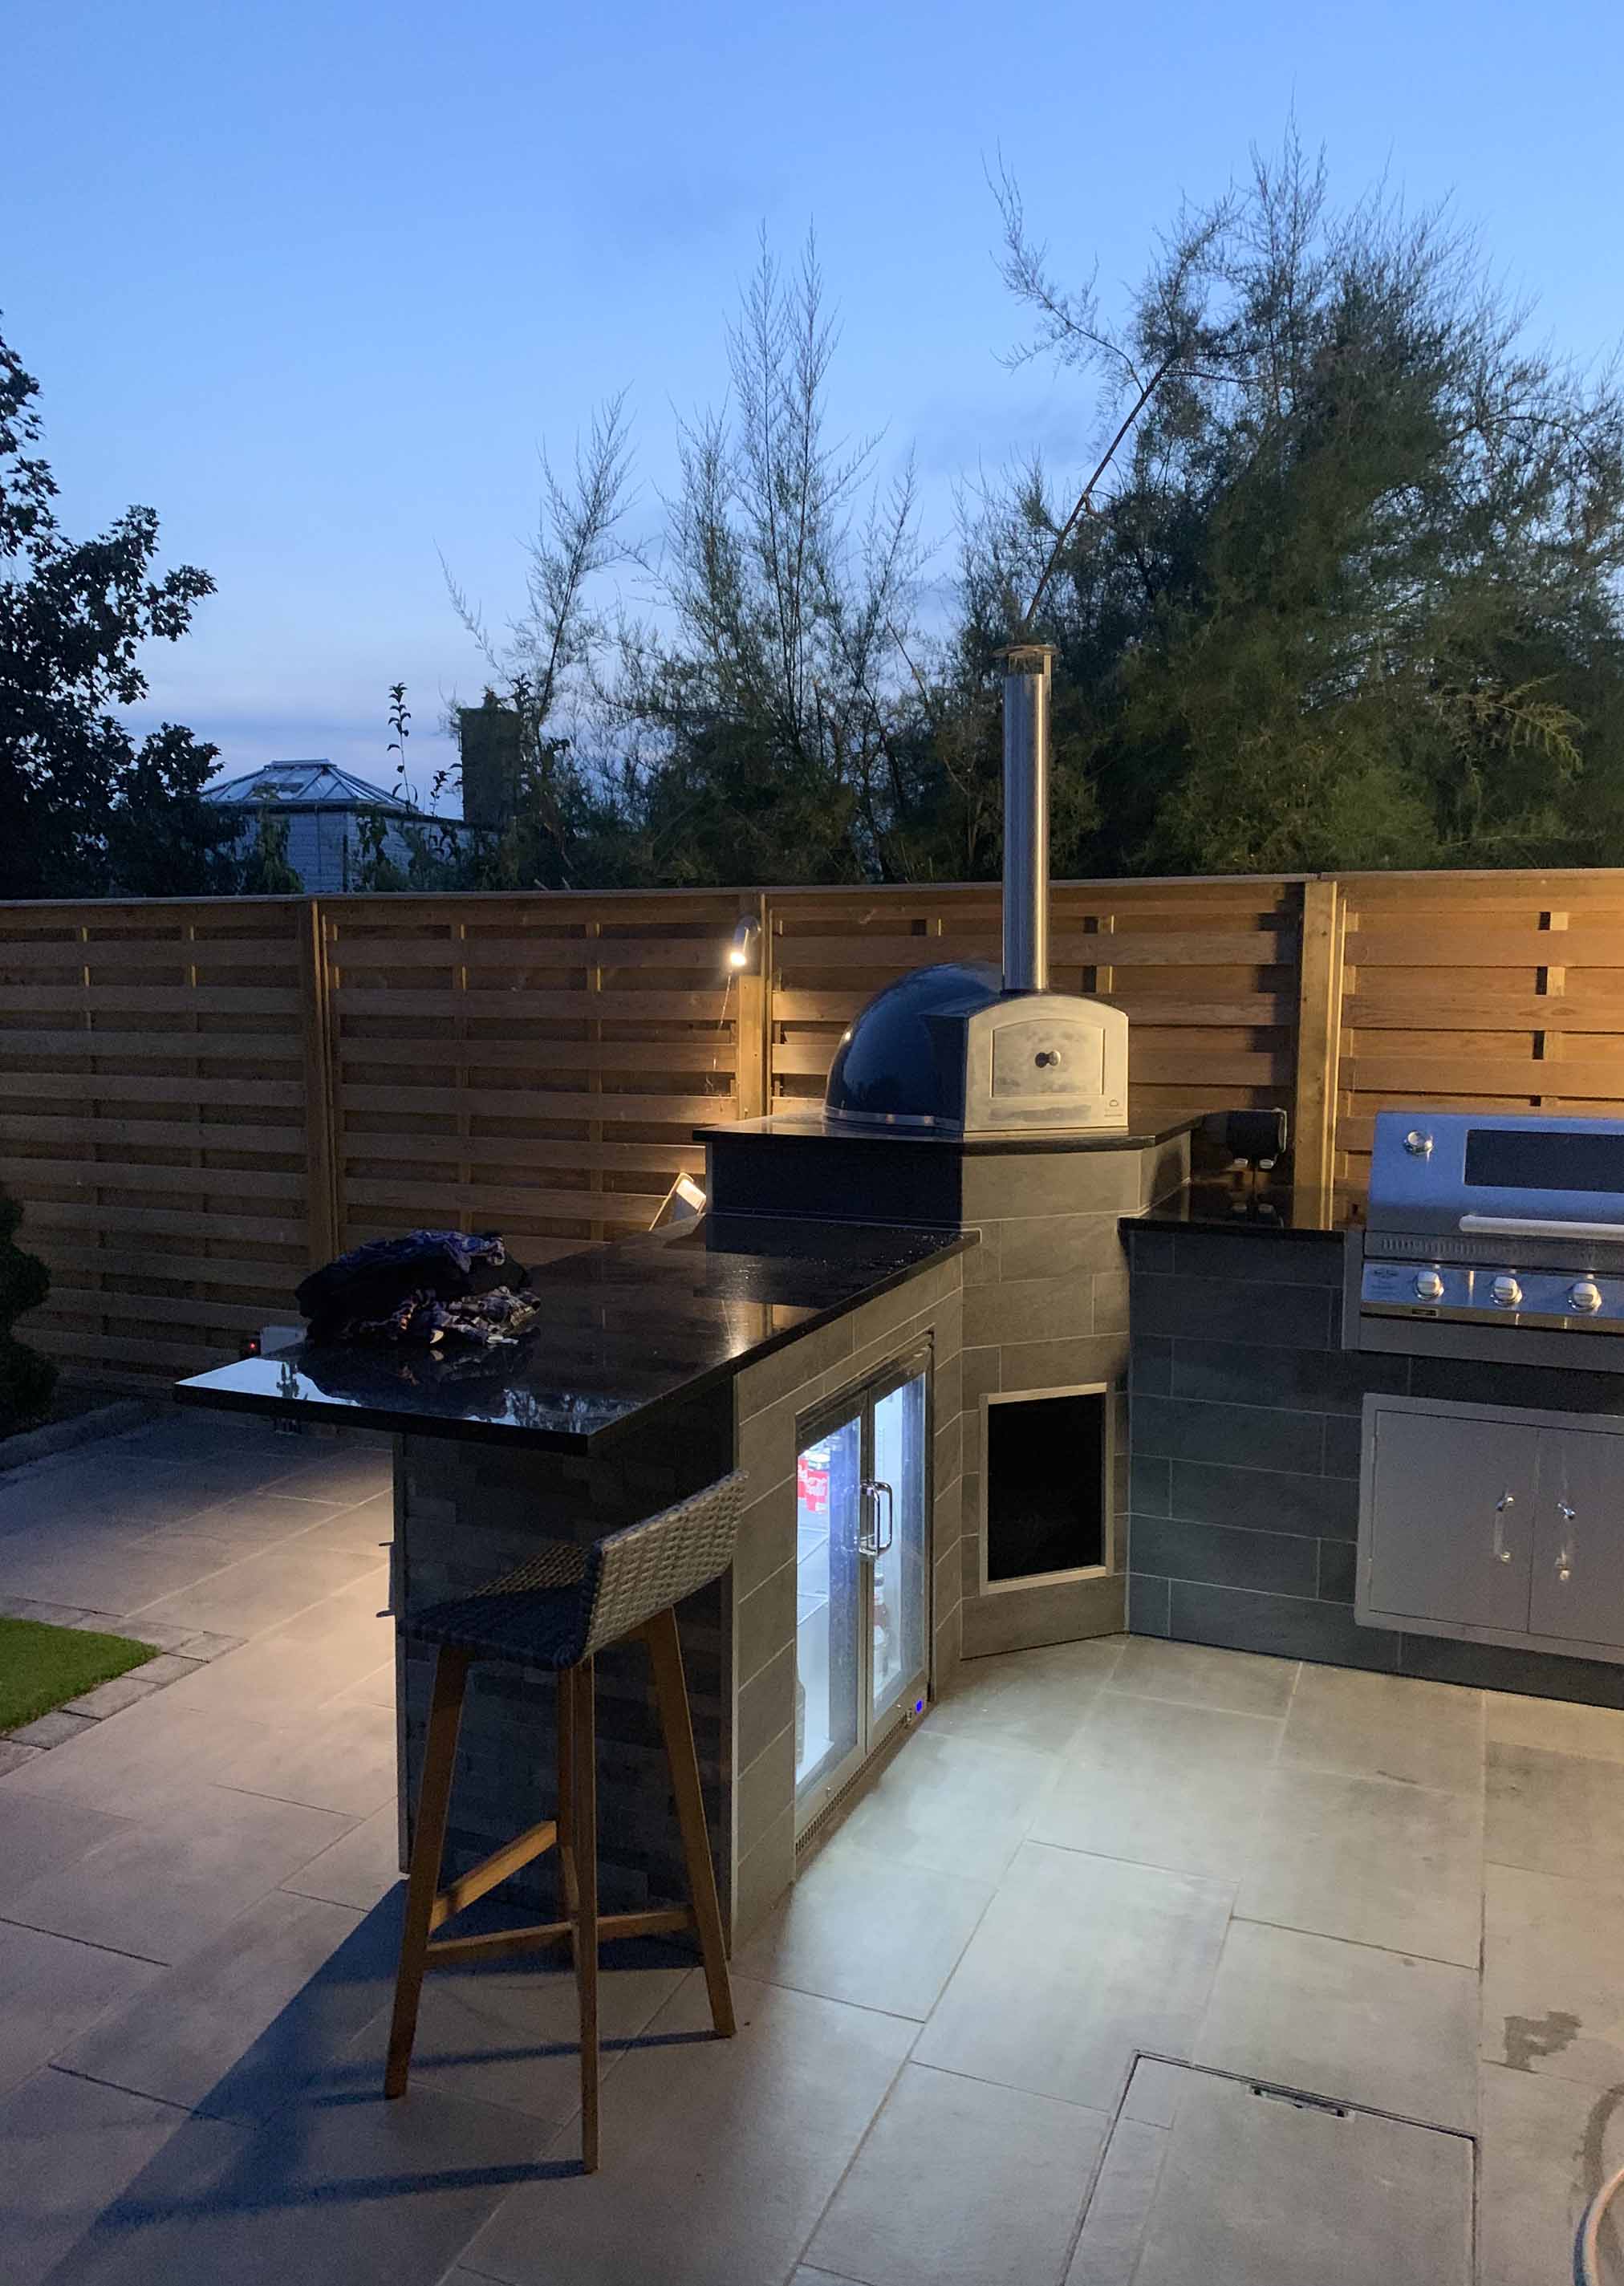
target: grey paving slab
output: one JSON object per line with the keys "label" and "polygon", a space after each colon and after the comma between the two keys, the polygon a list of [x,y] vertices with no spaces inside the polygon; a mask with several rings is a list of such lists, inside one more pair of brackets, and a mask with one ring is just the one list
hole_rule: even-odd
{"label": "grey paving slab", "polygon": [[0,2272],[8,2286],[39,2286],[49,2277],[55,2286],[76,2286],[93,2266],[77,2251],[111,2204],[148,2173],[177,2133],[210,2145],[217,2158],[234,2133],[211,2123],[192,2122],[171,2107],[48,2068],[36,2072],[0,2101],[0,2150],[5,2156],[0,2216],[4,2227]]}
{"label": "grey paving slab", "polygon": [[110,2011],[57,2058],[63,2068],[185,2108],[222,2117],[266,2117],[310,2079],[332,2080],[335,2060],[390,1988],[397,1954],[397,1923],[393,1916],[368,1933],[353,1910],[272,1890],[175,1967],[157,1974],[129,2005]]}
{"label": "grey paving slab", "polygon": [[1429,1790],[1409,1783],[1282,1767],[1273,1774],[1250,1862],[1242,1876],[1235,1909],[1239,1916],[1470,1967],[1478,1960],[1483,1842],[1482,1806],[1476,1797]]}
{"label": "grey paving slab", "polygon": [[1473,1970],[1297,1931],[1237,1920],[1229,1927],[1205,2016],[1193,2050],[1194,2061],[1342,2101],[1380,2108],[1426,2124],[1471,2133],[1476,2128],[1478,1981]]}
{"label": "grey paving slab", "polygon": [[359,1504],[343,1509],[313,1527],[312,1535],[319,1544],[374,1553],[390,1543],[394,1536],[394,1505],[392,1491],[384,1491],[361,1501]]}
{"label": "grey paving slab", "polygon": [[855,1805],[843,1829],[854,1842],[887,1856],[894,1864],[995,1882],[1008,1865],[1057,1767],[1054,1757],[1021,1746],[934,1732],[928,1722],[889,1766],[869,1793]]}
{"label": "grey paving slab", "polygon": [[1121,2286],[1131,2279],[1149,2218],[1169,2140],[1163,2125],[1150,2125],[1123,2114],[1116,2123],[1090,2201],[1064,2286]]}
{"label": "grey paving slab", "polygon": [[1486,1851],[1490,1861],[1596,1881],[1624,1882],[1624,1766],[1593,1756],[1555,1753],[1527,1746],[1494,1743],[1488,1747]]}
{"label": "grey paving slab", "polygon": [[341,1502],[323,1502],[284,1496],[279,1489],[259,1486],[217,1498],[192,1517],[174,1520],[169,1527],[176,1536],[201,1536],[230,1547],[235,1557],[272,1548],[315,1529],[321,1522],[343,1512]]}
{"label": "grey paving slab", "polygon": [[174,1687],[176,1705],[198,1711],[219,1712],[271,1725],[305,1722],[327,1702],[374,1673],[392,1648],[393,1623],[377,1617],[376,1584],[369,1581],[360,1604],[334,1596],[238,1648]]}
{"label": "grey paving slab", "polygon": [[288,1878],[283,1885],[295,1892],[367,1911],[401,1880],[398,1861],[398,1818],[392,1804],[360,1823]]}
{"label": "grey paving slab", "polygon": [[991,1883],[896,1863],[878,1850],[863,1849],[844,1833],[837,1834],[803,1870],[784,1902],[734,1958],[738,1972],[764,1981],[923,2021],[929,2014],[994,1894]]}
{"label": "grey paving slab", "polygon": [[227,1788],[329,1810],[361,1820],[394,1801],[397,1790],[397,1734],[394,1710],[359,1703],[342,1707],[319,1707],[301,1722],[277,1727],[219,1765],[213,1782]]}
{"label": "grey paving slab", "polygon": [[1445,1791],[1470,1793],[1481,1790],[1484,1779],[1484,1694],[1447,1684],[1310,1665],[1304,1667],[1289,1708],[1281,1750],[1282,1762],[1346,1773],[1400,1780]]}
{"label": "grey paving slab", "polygon": [[[193,1639],[193,1631],[163,1627],[162,1623],[127,1620],[119,1625],[117,1631],[130,1639],[151,1645],[161,1653],[170,1654],[177,1652]],[[107,1624],[100,1614],[84,1614],[68,1623],[85,1631],[99,1631]]]}
{"label": "grey paving slab", "polygon": [[1095,2286],[1299,2286],[1307,2279],[1321,2286],[1472,2286],[1472,2148],[1469,2140],[1360,2111],[1304,2106],[1269,2096],[1249,2083],[1193,2074],[1179,2101],[1166,2141],[1136,2258],[1112,2276],[1096,2268]]}
{"label": "grey paving slab", "polygon": [[1110,1679],[1122,1657],[1123,1639],[1116,1636],[966,1661],[952,1691],[930,1714],[929,1727],[936,1735],[955,1734],[1052,1752],[1063,1752],[1076,1737],[1104,1683]]}
{"label": "grey paving slab", "polygon": [[[561,1952],[553,1966],[539,1966],[540,1955],[463,1971],[437,1970],[425,1984],[412,2067],[411,2086],[501,2104],[554,2129],[575,2117],[579,2104],[579,2004],[573,1973]],[[600,1982],[600,2017],[605,2098],[625,2054],[694,1972],[689,1965],[647,1966],[661,1957],[654,1947],[625,1945],[604,1949]],[[374,2093],[382,2083],[392,2010],[392,1976],[381,2007],[343,2052],[339,2084],[344,2090]]]}
{"label": "grey paving slab", "polygon": [[346,1829],[344,1820],[328,1812],[205,1786],[163,1822],[136,1824],[100,1841],[75,1864],[43,1875],[17,1890],[8,1907],[9,1918],[28,1927],[118,1949],[152,1961],[172,1963],[215,1935],[260,1896],[301,1868]]}
{"label": "grey paving slab", "polygon": [[917,2044],[915,2061],[1107,2111],[1115,2110],[1137,2051],[1187,2055],[1206,2006],[1228,1917],[1232,1885],[1027,1842],[1023,1845]]}
{"label": "grey paving slab", "polygon": [[310,1454],[276,1481],[276,1490],[283,1495],[303,1497],[322,1502],[357,1502],[390,1489],[393,1459],[387,1449],[354,1445],[342,1438],[325,1452]]}
{"label": "grey paving slab", "polygon": [[24,1767],[32,1759],[44,1750],[18,1742],[14,1738],[0,1738],[0,1778]]}
{"label": "grey paving slab", "polygon": [[66,1702],[60,1712],[74,1716],[102,1719],[132,1706],[162,1685],[163,1677],[154,1678],[146,1669],[138,1669],[113,1678],[75,1699]]}
{"label": "grey paving slab", "polygon": [[510,2110],[424,2092],[390,2104],[381,2099],[294,2102],[269,2122],[247,2133],[234,2123],[185,2119],[171,2142],[128,2187],[53,2286],[437,2286],[454,2258],[509,2189],[552,2166],[537,2156],[537,2125]]}
{"label": "grey paving slab", "polygon": [[1108,1688],[1139,1696],[1267,1716],[1283,1716],[1289,1707],[1300,1669],[1295,1662],[1141,1636],[1129,1636]]}
{"label": "grey paving slab", "polygon": [[1283,1726],[1279,1719],[1173,1703],[1155,1703],[1108,1691],[1102,1695],[1065,1756],[1054,1784],[1038,1803],[1029,1832],[1035,1841],[1180,1871],[1237,1877],[1247,1864]]}
{"label": "grey paving slab", "polygon": [[[390,1656],[335,1697],[334,1705],[355,1703],[393,1708],[396,1702],[397,1678],[395,1659],[391,1650]],[[392,1642],[393,1628],[383,1628],[382,1640]]]}
{"label": "grey paving slab", "polygon": [[[703,1982],[693,1978],[652,2023],[646,2043],[626,2056],[605,2084],[604,2164],[598,2175],[543,2182],[511,2193],[461,2258],[477,2273],[518,2286],[623,2286],[643,2276],[653,2250],[662,2286],[753,2286],[788,2275],[888,2090],[918,2028],[904,2020],[739,1979],[739,2035],[729,2043],[708,2038]],[[554,2156],[572,2156],[572,2125],[555,2138]]]}
{"label": "grey paving slab", "polygon": [[1586,1756],[1624,1764],[1624,1711],[1557,1700],[1490,1691],[1486,1693],[1487,1739],[1493,1745],[1533,1747],[1557,1754]]}
{"label": "grey paving slab", "polygon": [[[149,1544],[146,1536],[118,1548],[103,1544],[80,1554],[71,1549],[39,1549],[22,1560],[9,1553],[13,1543],[0,1543],[0,1584],[20,1595],[75,1604],[83,1609],[124,1615],[201,1586],[233,1563],[237,1552],[227,1545],[199,1536],[170,1536],[162,1544]],[[154,1612],[159,1619],[171,1616],[166,1609]]]}
{"label": "grey paving slab", "polygon": [[[1480,2084],[1479,2286],[1546,2286],[1573,2276],[1573,2242],[1590,2195],[1624,2161],[1624,2113],[1615,2091],[1599,2093],[1592,2087],[1486,2064]],[[1615,2227],[1604,2234],[1602,2277],[1605,2286],[1624,2286],[1624,2253]]]}
{"label": "grey paving slab", "polygon": [[1491,1864],[1486,1872],[1482,2024],[1483,2060],[1535,2075],[1572,2079],[1601,2089],[1624,2084],[1624,1903],[1613,1884],[1592,1882]]}
{"label": "grey paving slab", "polygon": [[84,1734],[94,1724],[94,1716],[64,1707],[51,1710],[7,1734],[20,1746],[43,1750],[55,1750]]}
{"label": "grey paving slab", "polygon": [[813,2265],[879,2286],[1042,2286],[1060,2277],[1110,2122],[1105,2115],[1049,2098],[906,2064],[807,2251]]}
{"label": "grey paving slab", "polygon": [[273,1627],[327,1596],[369,1568],[367,1558],[351,1550],[308,1547],[301,1536],[241,1559],[204,1580],[174,1593],[154,1595],[145,1605],[146,1615],[171,1623],[191,1625],[199,1629],[252,1636]]}
{"label": "grey paving slab", "polygon": [[264,1725],[242,1720],[225,1707],[197,1711],[177,1702],[184,1685],[176,1685],[104,1722],[84,1723],[81,1734],[8,1777],[6,1789],[43,1793],[119,1816],[145,1819],[172,1815],[193,1800],[195,1790],[234,1752],[264,1736]]}
{"label": "grey paving slab", "polygon": [[20,1890],[49,1872],[59,1872],[81,1861],[99,1842],[129,1830],[130,1821],[12,1785],[0,1785],[0,1919]]}
{"label": "grey paving slab", "polygon": [[0,1923],[0,2092],[14,2086],[48,2061],[106,2011],[145,1990],[156,1973],[149,1963],[8,1922]]}

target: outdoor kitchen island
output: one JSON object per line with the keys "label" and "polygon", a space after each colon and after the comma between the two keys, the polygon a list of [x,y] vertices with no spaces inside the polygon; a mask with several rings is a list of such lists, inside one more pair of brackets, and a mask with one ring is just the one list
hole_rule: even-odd
{"label": "outdoor kitchen island", "polygon": [[[390,1602],[397,1616],[403,1864],[421,1766],[433,1654],[409,1643],[413,1611],[490,1581],[524,1558],[540,1538],[595,1539],[669,1504],[739,1466],[751,1478],[733,1572],[678,1611],[723,1912],[736,1941],[756,1925],[794,1877],[796,1769],[810,1721],[797,1667],[798,1597],[808,1551],[798,1544],[798,1416],[835,1391],[879,1390],[892,1486],[885,1547],[861,1568],[886,1583],[887,1658],[861,1644],[876,1747],[949,1681],[957,1656],[956,1601],[930,1625],[933,1584],[959,1578],[958,1450],[961,1259],[974,1238],[953,1229],[860,1227],[717,1215],[571,1256],[537,1268],[529,1289],[544,1314],[512,1344],[441,1357],[426,1349],[304,1344],[218,1368],[179,1384],[182,1402],[392,1433],[396,1512]],[[605,1911],[634,1911],[682,1896],[681,1858],[643,1651],[634,1644],[599,1656],[598,1702],[601,1887]],[[446,1852],[447,1873],[462,1871],[516,1832],[550,1815],[555,1723],[551,1680],[501,1667],[475,1668],[465,1713]],[[551,1857],[516,1879],[516,1893],[551,1914]]]}

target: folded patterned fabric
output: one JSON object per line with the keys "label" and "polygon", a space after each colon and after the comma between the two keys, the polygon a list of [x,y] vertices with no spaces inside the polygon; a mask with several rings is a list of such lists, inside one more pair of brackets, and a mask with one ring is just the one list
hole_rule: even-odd
{"label": "folded patterned fabric", "polygon": [[540,1313],[539,1305],[518,1293],[499,1289],[445,1303],[422,1291],[405,1297],[392,1311],[380,1319],[349,1320],[335,1337],[375,1340],[406,1344],[494,1346],[511,1343]]}
{"label": "folded patterned fabric", "polygon": [[516,1291],[528,1282],[528,1270],[510,1259],[500,1234],[422,1229],[399,1238],[374,1241],[349,1252],[307,1276],[296,1289],[296,1299],[316,1340],[339,1338],[344,1328],[383,1321],[415,1296],[444,1305],[502,1290]]}

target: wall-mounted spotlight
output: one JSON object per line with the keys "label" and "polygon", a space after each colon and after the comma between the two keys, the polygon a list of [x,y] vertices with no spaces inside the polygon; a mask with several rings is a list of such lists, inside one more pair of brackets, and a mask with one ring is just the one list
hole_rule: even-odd
{"label": "wall-mounted spotlight", "polygon": [[758,921],[747,916],[740,918],[737,924],[728,950],[727,963],[729,969],[737,973],[754,972],[759,966],[761,931]]}

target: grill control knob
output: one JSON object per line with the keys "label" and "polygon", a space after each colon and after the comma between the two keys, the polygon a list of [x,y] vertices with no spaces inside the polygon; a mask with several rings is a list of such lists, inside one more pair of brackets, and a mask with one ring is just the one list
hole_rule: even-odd
{"label": "grill control knob", "polygon": [[1419,1130],[1412,1130],[1404,1137],[1404,1150],[1410,1155],[1423,1158],[1430,1157],[1434,1147],[1433,1137]]}
{"label": "grill control knob", "polygon": [[1430,1268],[1420,1271],[1415,1276],[1414,1289],[1417,1297],[1425,1302],[1436,1302],[1441,1299],[1445,1290],[1444,1281],[1438,1270]]}
{"label": "grill control knob", "polygon": [[1596,1312],[1601,1308],[1603,1297],[1599,1287],[1593,1280],[1581,1279],[1571,1287],[1568,1297],[1569,1305],[1576,1312],[1588,1314]]}
{"label": "grill control knob", "polygon": [[1495,1305],[1504,1308],[1515,1308],[1523,1299],[1521,1286],[1514,1275],[1501,1273],[1493,1279],[1490,1289],[1491,1297]]}

